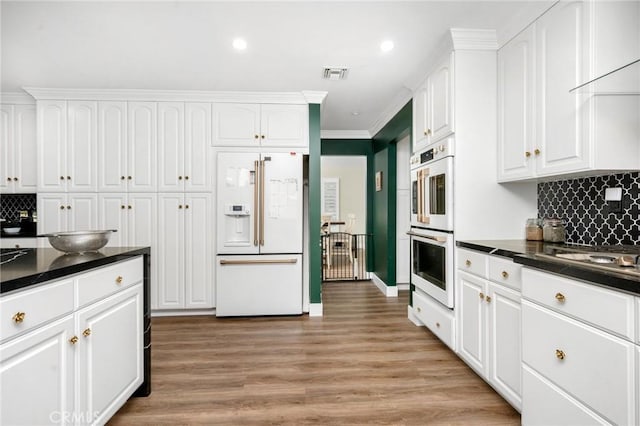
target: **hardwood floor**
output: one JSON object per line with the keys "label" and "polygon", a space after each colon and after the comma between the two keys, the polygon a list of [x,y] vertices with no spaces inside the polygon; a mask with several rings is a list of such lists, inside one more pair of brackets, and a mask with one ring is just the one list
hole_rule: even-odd
{"label": "hardwood floor", "polygon": [[228,318],[202,317],[154,318],[152,324],[152,393],[149,398],[133,398],[111,419],[110,425],[160,424],[289,425],[384,425],[486,424],[515,425],[520,424],[520,415],[430,332],[423,327],[416,327],[407,318],[408,291],[400,292],[399,298],[386,298],[369,282],[332,282],[323,285],[324,317],[295,317]]}

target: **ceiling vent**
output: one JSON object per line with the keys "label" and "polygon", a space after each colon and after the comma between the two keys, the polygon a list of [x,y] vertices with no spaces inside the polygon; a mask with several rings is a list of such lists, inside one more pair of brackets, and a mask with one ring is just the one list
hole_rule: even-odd
{"label": "ceiling vent", "polygon": [[338,80],[342,80],[346,79],[348,72],[348,68],[336,67],[330,67],[324,68],[323,74],[323,78],[325,79],[337,81]]}

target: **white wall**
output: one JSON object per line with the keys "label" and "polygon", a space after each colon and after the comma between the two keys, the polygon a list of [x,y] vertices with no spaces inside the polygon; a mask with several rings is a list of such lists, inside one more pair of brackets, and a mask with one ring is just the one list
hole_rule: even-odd
{"label": "white wall", "polygon": [[340,187],[339,202],[339,219],[346,221],[348,214],[355,214],[356,222],[352,232],[355,233],[366,233],[366,182],[367,162],[365,156],[323,156],[321,159],[321,178],[338,178]]}
{"label": "white wall", "polygon": [[409,237],[406,233],[410,228],[411,191],[410,168],[410,137],[408,136],[397,143],[397,186],[396,209],[396,284],[410,283],[410,241]]}

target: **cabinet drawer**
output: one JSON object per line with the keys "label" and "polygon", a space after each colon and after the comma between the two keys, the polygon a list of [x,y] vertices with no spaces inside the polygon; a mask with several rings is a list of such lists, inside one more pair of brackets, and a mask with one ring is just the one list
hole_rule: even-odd
{"label": "cabinet drawer", "polygon": [[606,424],[606,422],[581,404],[535,372],[524,365],[523,370],[523,387],[527,398],[523,398],[521,425],[532,426],[546,426],[550,425],[561,426],[571,426],[578,425],[585,426]]}
{"label": "cabinet drawer", "polygon": [[[636,399],[635,378],[635,345],[585,324],[527,301],[522,303],[523,362],[563,390],[610,421],[617,424],[635,424],[635,403]],[[523,400],[528,397],[526,387]]]}
{"label": "cabinet drawer", "polygon": [[72,278],[43,284],[35,288],[22,291],[0,298],[0,312],[1,316],[0,327],[0,341],[4,341],[18,334],[36,327],[63,315],[70,313],[74,310],[74,291]]}
{"label": "cabinet drawer", "polygon": [[438,303],[433,301],[429,297],[415,291],[413,293],[413,306],[415,314],[425,326],[431,330],[437,337],[453,350],[455,350],[454,331],[454,317],[453,313]]}
{"label": "cabinet drawer", "polygon": [[489,256],[485,254],[476,251],[464,249],[457,249],[457,269],[486,278],[487,276],[487,260]]}
{"label": "cabinet drawer", "polygon": [[78,290],[78,300],[79,306],[83,306],[89,303],[100,299],[143,280],[143,266],[142,255],[132,260],[128,260],[81,275],[77,278]]}
{"label": "cabinet drawer", "polygon": [[588,322],[598,327],[621,336],[631,341],[635,340],[635,316],[634,297],[630,295],[593,285],[530,269],[523,268],[522,291],[523,298],[529,299],[555,310]]}
{"label": "cabinet drawer", "polygon": [[522,270],[522,266],[513,262],[512,260],[493,256],[489,256],[488,263],[488,269],[489,279],[494,282],[517,290],[521,290]]}

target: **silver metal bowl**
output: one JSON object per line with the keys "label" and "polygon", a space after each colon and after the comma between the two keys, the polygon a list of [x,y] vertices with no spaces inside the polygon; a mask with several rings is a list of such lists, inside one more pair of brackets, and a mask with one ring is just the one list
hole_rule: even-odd
{"label": "silver metal bowl", "polygon": [[112,232],[117,232],[117,230],[91,230],[89,231],[79,231],[61,232],[39,235],[39,237],[47,237],[51,246],[60,251],[67,253],[80,253],[93,252],[98,250],[105,246],[108,242]]}

